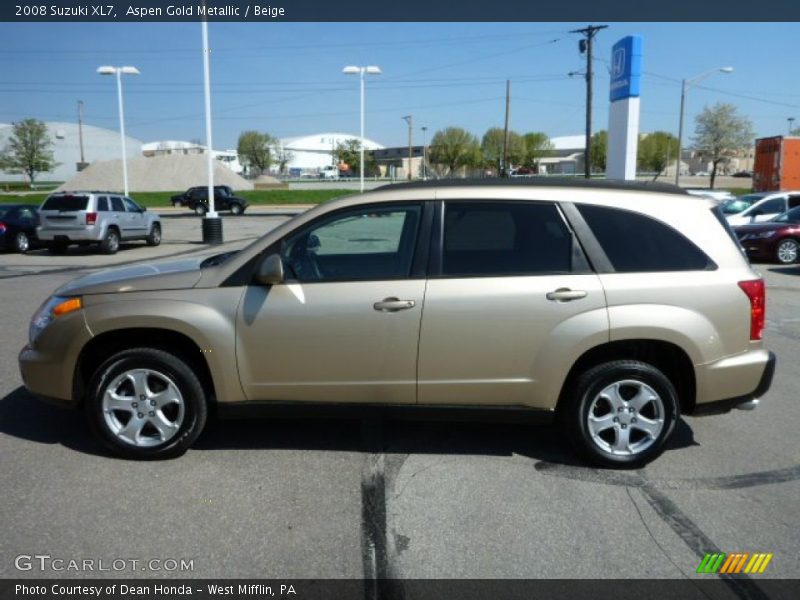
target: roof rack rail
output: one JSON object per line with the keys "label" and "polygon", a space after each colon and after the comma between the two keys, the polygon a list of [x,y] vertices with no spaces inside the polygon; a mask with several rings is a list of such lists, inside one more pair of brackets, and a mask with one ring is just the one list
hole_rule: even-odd
{"label": "roof rack rail", "polygon": [[375,191],[444,187],[471,187],[475,186],[490,187],[501,187],[505,186],[522,187],[563,187],[657,192],[670,194],[689,195],[684,189],[669,183],[598,179],[591,180],[556,177],[534,177],[520,178],[486,178],[442,179],[389,184],[375,188]]}

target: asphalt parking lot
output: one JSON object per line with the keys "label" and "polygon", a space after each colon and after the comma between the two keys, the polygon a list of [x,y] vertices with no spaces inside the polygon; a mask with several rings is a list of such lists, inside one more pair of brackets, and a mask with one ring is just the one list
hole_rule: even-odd
{"label": "asphalt parking lot", "polygon": [[[29,316],[53,289],[90,269],[166,256],[211,254],[221,250],[200,244],[199,218],[173,213],[164,219],[164,243],[156,249],[134,242],[110,258],[74,248],[65,256],[0,254],[0,485],[4,500],[0,505],[0,577],[81,577],[87,572],[15,569],[15,556],[45,554],[65,559],[192,559],[193,571],[177,572],[132,570],[93,572],[90,576],[161,577],[337,578],[388,577],[411,578],[701,578],[694,573],[706,552],[769,552],[775,555],[764,575],[728,579],[731,593],[739,597],[762,598],[757,578],[800,578],[800,424],[798,354],[800,343],[800,267],[757,266],[768,282],[767,346],[778,354],[774,386],[756,411],[683,419],[666,454],[643,470],[619,472],[586,468],[563,447],[555,428],[500,424],[334,420],[249,420],[216,423],[182,459],[160,462],[129,462],[108,457],[92,439],[81,414],[45,405],[25,392],[17,369],[16,354],[26,342]],[[277,209],[224,218],[226,242],[222,250],[241,246],[285,220],[290,212]]]}

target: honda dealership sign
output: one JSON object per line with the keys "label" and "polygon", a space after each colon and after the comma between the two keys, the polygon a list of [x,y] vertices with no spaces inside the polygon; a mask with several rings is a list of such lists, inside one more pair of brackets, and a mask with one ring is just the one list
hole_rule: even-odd
{"label": "honda dealership sign", "polygon": [[610,101],[606,176],[610,179],[635,179],[639,126],[639,103],[642,57],[642,38],[638,36],[628,36],[618,41],[612,48],[610,76]]}

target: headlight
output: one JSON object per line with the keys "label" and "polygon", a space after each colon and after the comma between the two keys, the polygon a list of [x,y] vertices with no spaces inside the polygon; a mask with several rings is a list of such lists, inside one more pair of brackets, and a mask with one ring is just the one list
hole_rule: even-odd
{"label": "headlight", "polygon": [[73,312],[82,308],[82,301],[80,297],[64,298],[66,297],[53,296],[43,303],[32,317],[29,328],[29,341],[32,345],[36,339],[43,330],[57,317]]}

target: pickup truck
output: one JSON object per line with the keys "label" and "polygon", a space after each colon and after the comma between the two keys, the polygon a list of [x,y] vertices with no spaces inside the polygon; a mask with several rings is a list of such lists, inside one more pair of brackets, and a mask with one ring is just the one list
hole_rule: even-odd
{"label": "pickup truck", "polygon": [[[184,206],[201,216],[205,215],[209,211],[207,186],[196,186],[189,189],[182,194],[175,195],[171,197],[173,207]],[[234,195],[232,188],[226,185],[214,186],[214,198],[216,210],[228,210],[234,215],[241,215],[249,205],[246,200]]]}

